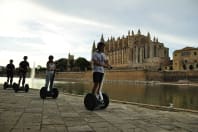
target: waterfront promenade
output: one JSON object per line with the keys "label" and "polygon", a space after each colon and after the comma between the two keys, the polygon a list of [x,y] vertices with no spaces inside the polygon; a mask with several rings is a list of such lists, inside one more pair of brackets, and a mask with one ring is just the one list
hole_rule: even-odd
{"label": "waterfront promenade", "polygon": [[30,89],[29,93],[21,93],[23,92],[16,93],[12,90],[3,90],[2,85],[0,85],[0,132],[198,132],[198,114],[194,113],[186,112],[179,112],[156,110],[140,107],[136,105],[132,105],[119,103],[113,103],[111,102],[108,108],[104,110],[88,111],[84,108],[83,101],[83,97],[67,95],[60,93],[58,98],[55,100],[50,98],[45,100],[40,99],[39,94],[39,90],[34,90]]}

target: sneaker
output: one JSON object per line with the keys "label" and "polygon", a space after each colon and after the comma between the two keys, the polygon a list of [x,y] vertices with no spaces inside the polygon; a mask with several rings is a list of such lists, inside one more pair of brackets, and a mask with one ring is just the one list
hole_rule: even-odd
{"label": "sneaker", "polygon": [[104,104],[104,100],[100,100],[98,101],[102,104]]}
{"label": "sneaker", "polygon": [[97,94],[95,95],[97,100],[99,100],[100,96]]}

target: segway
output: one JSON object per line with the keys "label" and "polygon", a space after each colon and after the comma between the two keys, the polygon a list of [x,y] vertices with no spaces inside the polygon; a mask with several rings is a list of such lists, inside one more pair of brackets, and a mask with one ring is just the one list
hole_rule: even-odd
{"label": "segway", "polygon": [[13,86],[14,91],[17,93],[19,91],[23,91],[27,93],[29,90],[29,85],[27,84],[23,85],[25,86],[20,87],[20,85],[16,83],[14,83]]}
{"label": "segway", "polygon": [[4,82],[3,89],[12,88],[13,88],[13,85],[11,85],[6,82]]}
{"label": "segway", "polygon": [[57,88],[52,88],[52,90],[51,91],[47,91],[49,90],[45,87],[42,87],[40,91],[40,96],[43,100],[44,99],[47,97],[53,97],[51,98],[56,99],[58,96],[59,92]]}
{"label": "segway", "polygon": [[[53,97],[51,98],[56,99],[58,96],[59,92],[57,88],[52,88],[51,92],[50,89],[49,91],[47,87],[42,87],[40,91],[40,96],[43,100],[44,99],[47,97]],[[55,73],[54,73],[51,83],[53,84],[54,79],[55,75]]]}
{"label": "segway", "polygon": [[101,100],[96,98],[95,94],[91,93],[89,93],[85,96],[84,100],[84,104],[87,110],[92,110],[90,111],[98,109],[104,109],[108,107],[109,103],[109,97],[106,93],[102,93],[102,89],[104,80],[104,76],[103,79],[99,89],[100,89],[99,92],[99,97],[102,98]]}
{"label": "segway", "polygon": [[97,109],[106,109],[104,108],[108,107],[109,103],[109,96],[107,94],[103,93],[102,92],[103,100],[104,101],[99,101],[101,100],[97,99],[95,95],[91,93],[89,93],[85,96],[84,100],[84,104],[87,110],[92,110],[90,111]]}

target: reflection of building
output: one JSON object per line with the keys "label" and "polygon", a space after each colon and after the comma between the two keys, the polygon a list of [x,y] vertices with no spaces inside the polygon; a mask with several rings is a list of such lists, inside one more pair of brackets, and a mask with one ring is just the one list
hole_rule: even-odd
{"label": "reflection of building", "polygon": [[[137,34],[134,34],[133,30],[130,34],[129,30],[128,35],[128,36],[120,38],[119,36],[117,40],[116,39],[112,37],[106,41],[105,42],[102,35],[101,40],[102,41],[104,41],[106,46],[105,47],[105,52],[109,59],[110,64],[114,67],[121,68],[131,68],[140,69],[138,68],[145,69],[160,69],[163,67],[168,65],[170,60],[169,57],[169,49],[165,47],[164,48],[164,44],[159,42],[157,38],[153,37],[155,38],[152,41],[150,37],[150,33],[149,33],[145,36],[141,34],[140,30],[139,29]],[[95,48],[95,44],[94,42],[93,49]]]}
{"label": "reflection of building", "polygon": [[193,70],[197,69],[198,71],[198,48],[189,47],[185,47],[185,48],[178,50],[174,51],[173,56],[173,70]]}

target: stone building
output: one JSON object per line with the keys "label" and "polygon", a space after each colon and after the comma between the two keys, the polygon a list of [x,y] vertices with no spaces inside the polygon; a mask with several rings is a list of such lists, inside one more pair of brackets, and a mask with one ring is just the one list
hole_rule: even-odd
{"label": "stone building", "polygon": [[189,47],[185,47],[185,48],[178,50],[174,51],[173,54],[173,70],[198,70],[198,48]]}
{"label": "stone building", "polygon": [[[102,34],[101,39],[100,41],[104,41],[105,45],[105,53],[108,57],[110,64],[115,68],[122,68],[139,69],[158,70],[163,68],[168,65],[170,61],[169,56],[169,49],[165,47],[164,48],[164,44],[159,42],[157,38],[154,37],[152,41],[149,33],[148,32],[147,36],[141,34],[140,30],[139,29],[137,35],[136,33],[135,35],[133,31],[132,32],[128,31],[128,35],[126,37],[122,35],[122,38],[119,37],[116,39],[112,37],[106,41],[104,39]],[[92,52],[93,52],[96,46],[95,41],[92,48]]]}

